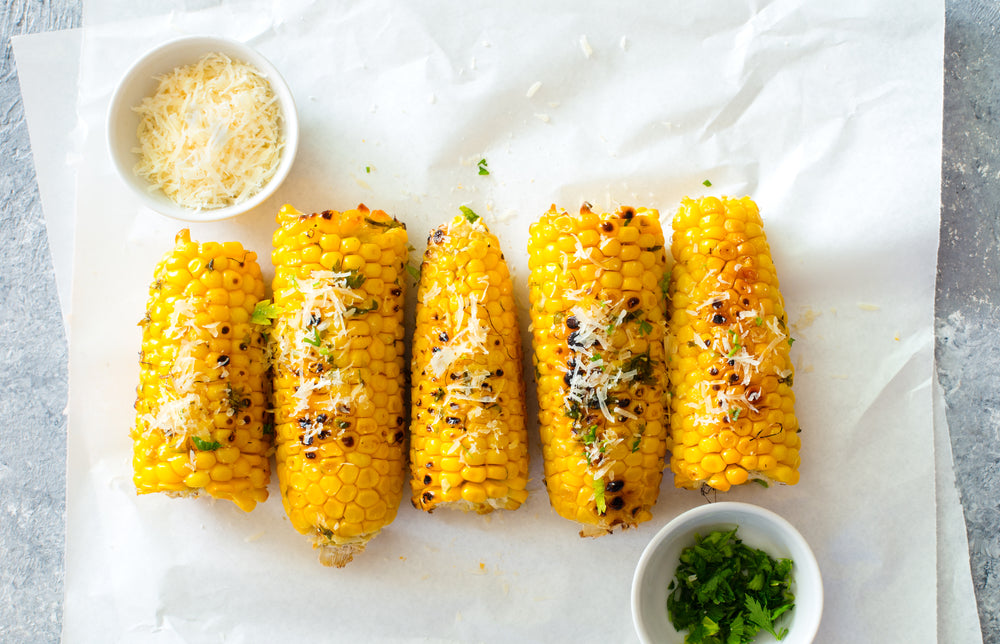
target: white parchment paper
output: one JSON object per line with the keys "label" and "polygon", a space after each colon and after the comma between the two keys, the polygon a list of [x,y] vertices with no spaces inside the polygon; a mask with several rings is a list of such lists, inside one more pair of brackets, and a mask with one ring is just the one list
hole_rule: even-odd
{"label": "white parchment paper", "polygon": [[[750,193],[761,205],[796,337],[796,389],[803,434],[803,480],[793,488],[739,490],[726,496],[773,508],[794,523],[813,545],[824,574],[827,601],[819,642],[929,641],[936,632],[936,529],[931,395],[932,313],[938,220],[943,12],[939,2],[901,8],[844,2],[836,11],[792,3],[662,3],[655,11],[626,5],[598,12],[569,3],[510,3],[498,9],[385,1],[345,5],[238,3],[93,25],[84,33],[79,112],[87,131],[80,165],[72,322],[65,640],[70,641],[259,641],[266,638],[354,641],[631,641],[628,594],[633,565],[654,531],[682,510],[705,501],[696,493],[674,490],[667,475],[653,521],[634,531],[588,541],[549,509],[542,485],[539,449],[532,444],[532,496],[518,512],[484,517],[441,513],[428,517],[408,507],[347,570],[325,570],[284,518],[277,496],[248,516],[227,505],[134,496],[130,481],[129,440],[140,319],[151,269],[180,225],[140,208],[112,173],[103,142],[103,115],[114,84],[131,61],[156,42],[187,33],[218,33],[248,40],[282,69],[298,100],[305,135],[293,175],[273,201],[235,222],[193,226],[194,238],[238,238],[267,258],[274,213],[285,200],[304,210],[350,207],[361,201],[406,220],[419,253],[427,230],[466,204],[484,214],[502,240],[525,304],[526,226],[552,202],[575,209],[584,199],[604,208],[621,203],[659,207],[666,222],[682,195]],[[477,175],[478,159],[487,158],[492,174]]]}

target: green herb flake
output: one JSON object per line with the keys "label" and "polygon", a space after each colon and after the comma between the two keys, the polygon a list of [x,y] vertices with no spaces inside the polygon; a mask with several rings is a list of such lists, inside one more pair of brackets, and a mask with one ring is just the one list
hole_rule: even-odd
{"label": "green herb flake", "polygon": [[597,479],[593,481],[593,487],[595,499],[595,504],[599,514],[605,514],[607,509],[605,499],[605,485],[603,479]]}
{"label": "green herb flake", "polygon": [[707,179],[703,181],[702,184],[707,187],[711,187],[712,186],[712,182],[709,180]]}
{"label": "green herb flake", "polygon": [[739,417],[741,410],[738,408],[734,408],[730,409],[730,417],[731,421],[735,422]]}
{"label": "green herb flake", "polygon": [[257,303],[251,316],[251,323],[261,325],[268,326],[272,324],[272,320],[279,314],[278,306],[269,300],[260,300]]}
{"label": "green herb flake", "polygon": [[731,330],[729,332],[732,346],[726,356],[727,358],[731,358],[735,356],[742,348],[741,344],[739,343],[739,339],[735,331]]}
{"label": "green herb flake", "polygon": [[365,217],[364,221],[369,224],[376,227],[385,229],[390,230],[401,227],[402,225],[398,220],[394,219],[390,221],[378,221],[373,219],[369,217]]}
{"label": "green herb flake", "polygon": [[366,166],[365,169],[366,174],[370,174],[371,172],[371,166]]}
{"label": "green herb flake", "polygon": [[192,436],[192,441],[196,449],[203,451],[213,451],[222,447],[221,443],[214,441],[208,441],[196,436]]}
{"label": "green herb flake", "polygon": [[475,223],[481,217],[468,207],[463,205],[464,206],[460,206],[460,210],[466,219],[470,223]]}
{"label": "green herb flake", "polygon": [[760,631],[766,631],[780,641],[789,631],[778,623],[779,618],[794,607],[794,597],[789,588],[793,562],[789,559],[773,559],[766,552],[746,546],[737,535],[737,529],[715,531],[705,536],[695,535],[695,544],[682,551],[674,579],[669,584],[667,606],[670,619],[677,631],[687,631],[685,642],[689,644],[746,644],[753,641]]}
{"label": "green herb flake", "polygon": [[667,298],[669,293],[669,287],[671,276],[671,272],[669,271],[664,273],[659,283],[661,294],[664,298]]}
{"label": "green herb flake", "polygon": [[482,158],[478,163],[478,174],[482,176],[491,174],[488,168],[486,159]]}
{"label": "green herb flake", "polygon": [[263,425],[262,432],[263,435],[275,435],[275,430],[273,423],[266,423]]}
{"label": "green herb flake", "polygon": [[648,335],[652,330],[652,325],[646,320],[640,320],[639,325],[639,334],[643,336]]}
{"label": "green herb flake", "polygon": [[646,424],[640,425],[631,445],[631,453],[634,453],[638,451],[641,443],[641,441],[646,429]]}
{"label": "green herb flake", "polygon": [[421,275],[421,271],[419,267],[414,267],[413,265],[407,264],[406,267],[407,272],[412,276],[414,280],[419,281]]}
{"label": "green herb flake", "polygon": [[352,271],[350,276],[344,278],[346,287],[354,290],[358,289],[364,284],[367,279],[365,275]]}
{"label": "green herb flake", "polygon": [[303,336],[303,342],[317,348],[321,346],[322,340],[319,330],[314,326],[311,331],[311,335],[307,335]]}

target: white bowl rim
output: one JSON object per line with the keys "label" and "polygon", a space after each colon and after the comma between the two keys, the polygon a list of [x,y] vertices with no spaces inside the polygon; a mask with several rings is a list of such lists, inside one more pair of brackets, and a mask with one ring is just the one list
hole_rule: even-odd
{"label": "white bowl rim", "polygon": [[[689,525],[696,526],[701,523],[710,524],[713,516],[727,511],[748,516],[755,516],[773,524],[787,537],[790,544],[798,546],[794,564],[801,573],[796,573],[797,583],[800,578],[811,580],[808,591],[811,604],[816,604],[815,619],[808,624],[798,623],[802,636],[807,637],[802,642],[812,642],[815,638],[821,621],[823,601],[823,583],[817,560],[807,541],[791,523],[771,510],[749,503],[726,501],[706,504],[687,510],[670,521],[657,532],[644,549],[636,565],[631,591],[631,606],[634,626],[641,642],[652,642],[652,638],[645,628],[645,621],[641,604],[641,588],[650,560],[661,545],[677,531]],[[803,590],[800,584],[796,597],[796,606],[799,606],[799,593]],[[732,520],[718,520],[719,523],[739,523]],[[791,643],[786,639],[783,643]]]}
{"label": "white bowl rim", "polygon": [[[249,44],[233,38],[204,34],[194,34],[172,39],[152,47],[131,64],[118,83],[109,101],[106,116],[106,143],[113,166],[124,182],[145,206],[165,216],[188,222],[210,222],[231,218],[252,210],[271,196],[288,176],[294,163],[299,142],[299,125],[297,108],[289,86],[277,68],[264,56]],[[135,176],[131,165],[126,162],[121,150],[126,142],[118,140],[114,121],[123,110],[133,107],[123,105],[123,96],[132,84],[141,80],[137,77],[151,59],[176,51],[201,49],[201,53],[193,53],[188,63],[180,62],[173,66],[194,63],[205,54],[222,49],[231,50],[226,54],[253,65],[270,83],[281,109],[283,142],[284,146],[278,166],[271,178],[260,190],[247,200],[221,208],[198,210],[178,205],[160,192],[159,196],[145,188],[150,184],[140,177]],[[170,72],[173,67],[156,73]]]}

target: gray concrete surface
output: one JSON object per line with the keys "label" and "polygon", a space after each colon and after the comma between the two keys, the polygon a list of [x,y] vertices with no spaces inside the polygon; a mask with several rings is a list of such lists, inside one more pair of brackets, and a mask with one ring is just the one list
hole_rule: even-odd
{"label": "gray concrete surface", "polygon": [[[67,394],[66,344],[10,42],[10,36],[80,26],[80,0],[5,0],[0,17],[0,44],[4,49],[0,74],[0,340],[0,436],[0,643],[57,642],[60,635],[63,571],[66,423],[63,413]],[[1000,364],[1000,102],[1000,5],[988,0],[948,0],[946,14],[944,136],[941,241],[939,256],[937,312],[937,354],[939,377],[944,389],[958,484],[966,519],[972,571],[984,641],[1000,644],[1000,381],[991,376]]]}
{"label": "gray concrete surface", "polygon": [[984,642],[1000,643],[1000,380],[993,379],[993,372],[1000,368],[1000,35],[1000,3],[980,0],[948,3],[946,13],[942,187],[942,214],[936,307],[938,376],[944,390],[958,487],[967,525],[971,566]]}

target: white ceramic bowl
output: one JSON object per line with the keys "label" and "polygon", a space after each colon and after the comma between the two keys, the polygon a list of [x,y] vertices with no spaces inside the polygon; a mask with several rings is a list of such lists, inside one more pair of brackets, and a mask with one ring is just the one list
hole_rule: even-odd
{"label": "white ceramic bowl", "polygon": [[[778,623],[790,629],[780,644],[808,644],[813,641],[820,623],[823,603],[823,587],[820,573],[815,557],[801,534],[788,522],[771,511],[746,503],[720,502],[701,506],[681,514],[659,531],[647,546],[639,560],[633,580],[631,604],[635,628],[643,644],[683,644],[684,634],[678,633],[669,620],[667,609],[668,586],[675,574],[681,550],[694,544],[695,534],[706,535],[714,530],[738,528],[737,536],[748,546],[764,550],[773,558],[790,558],[794,562],[791,589],[795,597],[795,604],[790,616],[783,616]],[[754,643],[764,644],[776,641],[770,634],[761,631]]]}
{"label": "white ceramic bowl", "polygon": [[[107,115],[107,141],[112,161],[121,178],[149,208],[165,215],[186,221],[204,222],[230,218],[249,211],[267,199],[286,178],[292,166],[298,148],[299,130],[297,113],[293,97],[286,83],[276,68],[265,58],[248,45],[235,40],[211,36],[190,36],[170,41],[151,50],[137,61],[126,73],[112,96]],[[181,206],[172,201],[160,189],[150,191],[150,182],[134,173],[133,169],[139,157],[133,150],[137,147],[138,114],[131,108],[138,106],[145,97],[153,95],[158,87],[156,77],[168,73],[178,67],[194,63],[210,52],[219,52],[253,66],[268,80],[277,98],[281,112],[282,134],[284,145],[276,172],[263,188],[247,200],[222,208],[198,210]]]}

